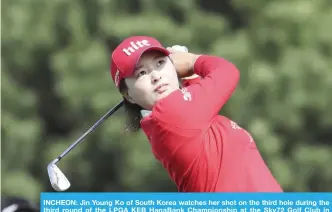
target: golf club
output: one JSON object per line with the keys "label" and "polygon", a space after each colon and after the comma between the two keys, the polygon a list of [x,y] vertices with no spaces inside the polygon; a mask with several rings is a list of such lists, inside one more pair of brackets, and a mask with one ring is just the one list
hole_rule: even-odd
{"label": "golf club", "polygon": [[71,185],[69,181],[62,171],[57,167],[56,163],[58,162],[66,155],[78,144],[88,135],[92,132],[104,121],[108,118],[115,112],[124,104],[124,100],[122,100],[122,101],[112,108],[102,117],[89,129],[71,145],[60,155],[50,163],[48,164],[47,169],[50,181],[53,188],[57,191],[63,191],[67,190],[70,186]]}

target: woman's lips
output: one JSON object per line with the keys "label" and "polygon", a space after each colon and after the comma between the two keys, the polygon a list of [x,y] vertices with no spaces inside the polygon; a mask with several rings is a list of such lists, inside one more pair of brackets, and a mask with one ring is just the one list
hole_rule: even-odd
{"label": "woman's lips", "polygon": [[156,87],[156,89],[154,91],[160,94],[166,91],[167,89],[167,84],[165,83],[162,84]]}

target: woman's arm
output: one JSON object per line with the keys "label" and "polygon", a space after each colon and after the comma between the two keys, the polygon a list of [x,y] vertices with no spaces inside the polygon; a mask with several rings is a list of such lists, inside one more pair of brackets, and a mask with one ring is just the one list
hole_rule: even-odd
{"label": "woman's arm", "polygon": [[[182,127],[188,129],[194,129],[201,128],[207,125],[211,122],[231,96],[237,85],[239,80],[240,74],[237,68],[230,62],[220,57],[205,55],[193,56],[193,54],[180,52],[182,53],[174,53],[173,57],[178,57],[173,60],[177,70],[180,76],[191,76],[192,74],[196,74],[201,77],[200,81],[172,94],[160,102],[154,109],[155,114],[163,121],[178,127]],[[188,64],[192,63],[191,68]]]}

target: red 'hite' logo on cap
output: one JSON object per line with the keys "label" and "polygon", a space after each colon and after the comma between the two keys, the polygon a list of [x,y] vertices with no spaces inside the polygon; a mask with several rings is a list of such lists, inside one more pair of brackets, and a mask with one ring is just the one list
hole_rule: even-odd
{"label": "red 'hite' logo on cap", "polygon": [[134,36],[126,39],[113,51],[111,61],[112,59],[111,72],[115,85],[118,87],[121,80],[124,78],[132,75],[137,62],[142,54],[148,49],[152,49],[163,52],[165,55],[169,55],[169,52],[155,39],[151,37],[145,36]]}

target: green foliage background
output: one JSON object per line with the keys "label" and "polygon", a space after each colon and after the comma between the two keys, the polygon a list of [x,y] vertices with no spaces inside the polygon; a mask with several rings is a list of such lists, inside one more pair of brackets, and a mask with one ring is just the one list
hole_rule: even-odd
{"label": "green foliage background", "polygon": [[[112,82],[109,72],[109,54],[121,40],[131,35],[148,35],[156,37],[166,46],[185,45],[193,52],[211,54],[224,57],[235,63],[241,71],[241,81],[235,93],[221,113],[231,118],[252,133],[268,165],[279,182],[286,191],[332,191],[332,94],[332,27],[332,0],[237,0],[231,1],[195,0],[3,0],[2,5],[2,78],[1,82],[2,90],[2,156],[1,165],[3,194],[19,195],[38,201],[40,191],[52,191],[47,176],[46,166],[111,107],[121,99]],[[143,133],[123,135],[123,111],[121,109],[59,164],[72,183],[71,191],[177,191],[159,163],[154,159]]]}

